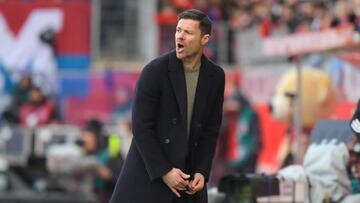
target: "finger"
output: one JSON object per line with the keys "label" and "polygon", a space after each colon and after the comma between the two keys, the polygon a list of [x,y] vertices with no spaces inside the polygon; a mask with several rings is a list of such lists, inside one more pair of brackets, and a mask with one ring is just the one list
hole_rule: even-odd
{"label": "finger", "polygon": [[204,186],[204,182],[202,178],[198,178],[200,179],[197,179],[195,184],[193,185],[192,189],[197,192],[198,191],[202,190]]}
{"label": "finger", "polygon": [[170,188],[175,195],[179,198],[181,197],[180,193],[175,189],[174,188]]}
{"label": "finger", "polygon": [[186,190],[185,193],[191,195],[195,194],[196,192],[197,191],[190,190]]}
{"label": "finger", "polygon": [[176,186],[174,188],[179,191],[186,191],[187,190],[186,187]]}
{"label": "finger", "polygon": [[173,186],[174,188],[183,190],[184,189],[185,191],[188,186],[185,186],[181,184],[180,184]]}
{"label": "finger", "polygon": [[199,183],[200,179],[200,178],[196,176],[192,182],[191,183],[191,187],[194,188],[195,188],[198,183]]}
{"label": "finger", "polygon": [[181,190],[182,191],[187,189],[188,188],[188,184],[178,183],[179,184],[175,184],[173,187],[178,190]]}
{"label": "finger", "polygon": [[204,185],[200,183],[196,185],[193,189],[193,191],[197,192],[203,189]]}
{"label": "finger", "polygon": [[185,187],[189,185],[189,181],[183,179],[181,177],[176,185],[177,186]]}
{"label": "finger", "polygon": [[186,174],[181,171],[178,172],[180,172],[180,176],[184,179],[185,179],[185,180],[190,178],[190,175],[188,174]]}

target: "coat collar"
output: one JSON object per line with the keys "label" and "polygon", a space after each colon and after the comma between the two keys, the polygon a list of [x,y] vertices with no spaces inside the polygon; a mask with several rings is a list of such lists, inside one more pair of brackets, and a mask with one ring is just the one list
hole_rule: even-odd
{"label": "coat collar", "polygon": [[[185,122],[187,119],[187,94],[185,77],[183,65],[182,61],[176,57],[176,52],[172,51],[169,55],[169,62],[168,67],[170,79],[177,101],[182,116]],[[213,68],[213,64],[205,57],[207,56],[202,55],[201,60],[201,64],[196,93],[194,104],[193,117],[192,121],[199,119],[206,105],[206,99],[210,89],[211,83],[211,77],[214,73]]]}

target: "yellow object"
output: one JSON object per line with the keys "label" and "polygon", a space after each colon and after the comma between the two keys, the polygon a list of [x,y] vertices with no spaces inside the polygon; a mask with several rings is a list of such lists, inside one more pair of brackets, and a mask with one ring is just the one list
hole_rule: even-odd
{"label": "yellow object", "polygon": [[112,135],[109,135],[108,144],[108,150],[111,157],[115,157],[120,153],[121,139],[118,135],[114,134],[110,134]]}
{"label": "yellow object", "polygon": [[330,196],[329,192],[326,192],[325,196],[324,203],[331,203],[330,199],[331,201]]}

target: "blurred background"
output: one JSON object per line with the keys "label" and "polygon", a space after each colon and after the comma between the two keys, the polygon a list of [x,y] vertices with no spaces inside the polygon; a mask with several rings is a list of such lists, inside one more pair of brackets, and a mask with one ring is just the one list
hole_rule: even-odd
{"label": "blurred background", "polygon": [[[223,122],[211,178],[209,185],[216,187],[223,176],[229,174],[255,173],[274,174],[287,164],[302,163],[307,146],[311,143],[310,135],[317,122],[324,119],[349,120],[352,116],[360,95],[360,54],[359,50],[360,34],[360,0],[152,0],[0,0],[0,202],[107,202],[126,155],[131,139],[131,107],[137,78],[144,65],[157,56],[175,48],[174,36],[178,13],[189,8],[196,8],[208,14],[214,25],[210,43],[206,46],[205,55],[222,66],[226,73],[226,85]],[[290,76],[289,71],[294,71],[297,75]],[[305,70],[316,73],[306,74]]]}

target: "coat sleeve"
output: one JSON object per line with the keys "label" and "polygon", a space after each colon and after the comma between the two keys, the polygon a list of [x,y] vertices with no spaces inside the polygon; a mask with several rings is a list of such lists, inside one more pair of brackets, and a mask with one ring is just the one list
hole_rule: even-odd
{"label": "coat sleeve", "polygon": [[216,147],[216,143],[219,133],[219,131],[222,119],[223,107],[224,95],[225,79],[225,75],[222,70],[220,73],[218,86],[216,96],[216,100],[213,106],[209,108],[212,110],[209,116],[203,126],[202,132],[197,142],[198,143],[196,151],[194,165],[195,163],[195,172],[198,172],[205,176],[206,182],[209,178],[210,172],[215,151]]}
{"label": "coat sleeve", "polygon": [[173,168],[172,167],[161,149],[160,144],[155,133],[156,121],[156,114],[159,109],[159,106],[161,94],[159,75],[148,66],[143,69],[137,84],[132,116],[134,140],[136,146],[144,162],[148,174],[151,180],[154,180],[161,177]]}

